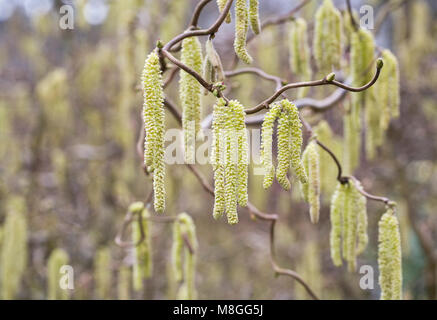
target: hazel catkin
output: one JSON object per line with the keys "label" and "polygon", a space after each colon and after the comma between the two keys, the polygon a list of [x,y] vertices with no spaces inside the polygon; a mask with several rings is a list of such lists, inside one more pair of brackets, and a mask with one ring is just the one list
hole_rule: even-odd
{"label": "hazel catkin", "polygon": [[145,133],[144,156],[144,163],[153,173],[154,207],[156,212],[162,213],[165,208],[165,187],[164,183],[165,175],[164,152],[165,119],[164,108],[164,100],[162,76],[159,59],[157,52],[155,50],[150,53],[146,59],[142,77],[144,101],[143,110],[143,116]]}
{"label": "hazel catkin", "polygon": [[246,44],[246,40],[248,28],[248,11],[246,5],[246,0],[236,0],[235,5],[235,34],[234,47],[236,55],[244,62],[248,64],[251,64],[253,60],[247,51]]}
{"label": "hazel catkin", "polygon": [[249,19],[252,31],[256,34],[259,34],[261,30],[259,15],[259,0],[249,0]]}

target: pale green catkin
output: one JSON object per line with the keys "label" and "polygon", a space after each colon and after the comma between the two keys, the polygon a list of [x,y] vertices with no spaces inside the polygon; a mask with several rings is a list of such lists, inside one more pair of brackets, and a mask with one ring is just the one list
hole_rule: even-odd
{"label": "pale green catkin", "polygon": [[308,202],[310,206],[310,219],[312,223],[318,223],[319,219],[320,205],[320,179],[319,158],[318,147],[316,141],[312,140],[307,146],[304,152],[305,154],[306,152],[305,159],[307,162],[307,167],[308,181],[303,183],[308,184],[307,188],[307,196]]}
{"label": "pale green catkin", "polygon": [[274,179],[275,173],[275,168],[273,162],[272,148],[274,124],[276,120],[280,114],[281,110],[281,105],[278,103],[276,103],[271,106],[270,110],[266,113],[262,126],[262,131],[261,160],[262,164],[264,168],[264,176],[263,185],[264,189],[268,189],[272,184]]}
{"label": "pale green catkin", "polygon": [[374,55],[375,45],[373,36],[371,32],[365,29],[359,29],[357,32],[353,33],[351,40],[351,68],[352,82],[354,86],[362,86],[368,82],[372,79],[374,70],[371,67],[374,59]]}
{"label": "pale green catkin", "polygon": [[400,239],[399,227],[398,220],[394,213],[393,209],[389,209],[382,217],[379,223],[378,250],[379,281],[381,288],[381,300],[402,300],[402,263]]}
{"label": "pale green catkin", "polygon": [[223,214],[225,210],[225,179],[224,172],[225,174],[224,160],[223,158],[224,154],[223,150],[224,140],[223,132],[224,132],[225,113],[226,103],[221,97],[214,106],[213,111],[213,121],[212,125],[213,137],[211,151],[211,162],[213,166],[214,176],[214,193],[215,197],[213,213],[213,217],[216,219],[220,218]]}
{"label": "pale green catkin", "polygon": [[234,48],[235,52],[240,59],[244,62],[248,64],[252,63],[253,59],[252,58],[247,51],[246,44],[246,40],[248,28],[248,11],[246,5],[246,0],[236,0],[235,5],[235,33]]}
{"label": "pale green catkin", "polygon": [[352,188],[349,182],[345,187],[345,191],[343,209],[343,223],[342,238],[343,242],[342,253],[343,258],[348,262],[348,269],[351,270],[353,266],[353,262],[351,260],[349,255],[351,251],[348,247],[352,244],[350,240],[350,235],[354,233],[353,230],[356,229],[356,223],[353,223],[357,220],[351,220],[351,217],[355,217],[353,208],[352,207],[352,201],[351,192]]}
{"label": "pale green catkin", "polygon": [[[148,278],[151,276],[153,267],[152,262],[151,234],[150,229],[150,220],[149,222],[150,215],[142,202],[136,202],[131,204],[128,211],[134,214],[134,219],[132,225],[132,241],[135,245],[134,250],[133,279],[133,286],[135,291],[140,291],[143,287],[143,280]],[[141,238],[141,226],[143,231],[143,238]]]}
{"label": "pale green catkin", "polygon": [[248,146],[246,129],[245,124],[245,116],[244,107],[237,101],[232,99],[227,106],[224,100],[220,98],[214,107],[213,116],[213,142],[211,151],[211,161],[213,165],[215,184],[215,200],[213,216],[217,219],[226,211],[229,225],[238,223],[237,204],[243,206],[247,206],[248,153]]}
{"label": "pale green catkin", "polygon": [[384,67],[381,71],[381,74],[376,86],[376,94],[378,98],[377,100],[379,105],[382,110],[381,119],[381,128],[383,131],[387,130],[391,118],[397,118],[399,115],[400,91],[399,84],[399,69],[397,59],[392,52],[386,49],[382,53],[382,57],[384,61]]}
{"label": "pale green catkin", "polygon": [[338,267],[342,265],[341,245],[342,237],[343,210],[344,206],[345,196],[345,190],[346,186],[344,184],[338,183],[335,191],[331,199],[330,216],[331,227],[330,236],[330,246],[331,258],[334,265]]}
{"label": "pale green catkin", "polygon": [[27,262],[27,223],[25,215],[24,216],[25,206],[24,199],[17,197],[13,197],[8,200],[6,220],[3,227],[3,233],[1,251],[0,267],[1,277],[1,293],[2,299],[7,300],[13,299],[17,296]]}
{"label": "pale green catkin", "polygon": [[[366,197],[361,194],[355,186],[354,190],[355,206],[357,213],[357,237],[358,237],[357,241],[356,255],[360,255],[367,247],[369,239],[368,238],[368,234],[367,230],[368,228],[367,205],[367,201]],[[360,188],[362,188],[360,182],[356,181]]]}
{"label": "pale green catkin", "polygon": [[355,115],[355,112],[358,112],[357,104],[351,103],[347,103],[345,109],[345,113],[343,117],[343,147],[344,169],[345,173],[351,174],[359,164],[360,159],[361,139],[361,131],[360,118]]}
{"label": "pale green catkin", "polygon": [[[289,35],[290,66],[292,67],[292,71],[304,81],[310,81],[312,76],[312,71],[310,63],[311,58],[310,53],[308,42],[307,28],[307,24],[305,20],[301,18],[297,18],[291,25]],[[303,88],[299,88],[298,93],[298,98],[303,98],[309,90],[308,86]]]}
{"label": "pale green catkin", "polygon": [[261,26],[259,16],[259,0],[249,0],[249,17],[250,23],[252,30],[255,34],[259,34],[261,30]]}
{"label": "pale green catkin", "polygon": [[[180,213],[174,223],[173,232],[172,263],[176,281],[183,281],[180,287],[177,295],[179,299],[193,300],[197,298],[197,293],[195,284],[196,260],[198,248],[198,244],[194,222],[190,216],[185,213]],[[189,245],[185,242],[184,237],[189,243]],[[182,258],[184,262],[182,266]]]}
{"label": "pale green catkin", "polygon": [[62,275],[61,271],[61,267],[68,264],[69,258],[68,254],[62,249],[59,248],[52,251],[48,260],[47,267],[48,291],[47,298],[50,300],[64,300],[68,299],[69,295],[68,289],[62,289],[60,286],[60,280]]}
{"label": "pale green catkin", "polygon": [[111,256],[109,248],[102,248],[97,251],[95,258],[94,265],[94,269],[95,285],[96,295],[98,299],[108,299],[110,298],[112,282],[111,259]]}
{"label": "pale green catkin", "polygon": [[143,110],[143,116],[145,132],[144,159],[145,164],[153,174],[154,202],[154,207],[156,212],[162,213],[165,208],[165,187],[164,183],[165,175],[164,152],[165,119],[164,110],[164,100],[162,74],[158,55],[155,49],[150,53],[146,59],[142,77],[144,101]]}
{"label": "pale green catkin", "polygon": [[290,141],[291,127],[290,116],[287,112],[282,112],[279,118],[278,123],[278,128],[277,132],[278,140],[278,148],[276,178],[278,182],[284,190],[290,190],[291,184],[287,176],[288,171],[290,166],[291,158]]}
{"label": "pale green catkin", "polygon": [[129,268],[124,266],[119,269],[117,281],[117,289],[118,299],[121,300],[129,300],[130,298],[130,281],[131,273]]}
{"label": "pale green catkin", "polygon": [[262,127],[262,146],[261,155],[265,173],[263,184],[264,188],[269,188],[272,184],[275,171],[272,158],[272,139],[274,122],[279,117],[277,134],[278,138],[278,150],[276,176],[278,182],[285,190],[289,190],[291,186],[290,182],[287,176],[288,171],[291,166],[297,178],[304,184],[307,180],[306,172],[301,160],[302,136],[301,128],[302,124],[300,120],[298,110],[294,103],[285,99],[278,103],[273,104],[271,110],[266,115]]}
{"label": "pale green catkin", "polygon": [[[227,0],[217,0],[217,4],[220,12],[222,12],[224,10]],[[230,11],[226,17],[225,22],[227,23],[231,23],[231,16]]]}
{"label": "pale green catkin", "polygon": [[[179,94],[183,112],[182,113],[182,124],[184,135],[184,147],[185,163],[194,164],[195,152],[195,142],[196,136],[199,132],[200,128],[201,108],[201,85],[194,77],[185,71],[181,70],[179,85]],[[202,73],[202,50],[200,42],[197,37],[188,37],[182,41],[181,62],[200,74]]]}
{"label": "pale green catkin", "polygon": [[323,4],[317,9],[315,20],[315,31],[313,47],[314,55],[319,71],[326,74],[332,71],[332,68],[339,68],[341,56],[341,46],[342,30],[341,14],[334,6],[331,0],[324,0]]}

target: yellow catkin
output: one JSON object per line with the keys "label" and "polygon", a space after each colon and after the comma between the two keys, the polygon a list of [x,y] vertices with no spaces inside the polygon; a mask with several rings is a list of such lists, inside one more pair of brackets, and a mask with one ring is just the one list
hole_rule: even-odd
{"label": "yellow catkin", "polygon": [[351,103],[347,104],[345,109],[345,113],[343,117],[343,149],[344,167],[344,171],[349,174],[353,173],[353,172],[359,164],[360,159],[361,137],[361,127],[359,122],[360,118],[355,116],[354,111],[357,112],[356,106],[358,105]]}
{"label": "yellow catkin", "polygon": [[330,246],[331,258],[335,266],[341,266],[342,264],[341,250],[342,230],[343,212],[345,197],[345,190],[346,186],[340,183],[338,183],[335,191],[333,195],[331,200],[330,215],[331,228],[330,235]]}
{"label": "yellow catkin", "polygon": [[[312,75],[312,71],[310,63],[311,56],[310,55],[310,51],[308,43],[307,24],[305,20],[301,18],[297,18],[291,25],[289,35],[290,66],[292,67],[292,71],[303,81],[307,81],[311,80]],[[309,90],[308,86],[303,88],[299,88],[298,93],[298,98],[303,98]]]}
{"label": "yellow catkin", "polygon": [[[132,225],[132,241],[135,245],[134,250],[133,279],[133,286],[135,291],[140,291],[143,287],[143,280],[148,278],[151,276],[153,267],[152,262],[151,235],[150,228],[149,213],[142,202],[136,202],[131,204],[128,211],[134,214],[134,219]],[[143,232],[143,236],[141,236],[141,227]]]}
{"label": "yellow catkin", "polygon": [[402,300],[402,263],[400,237],[398,220],[394,214],[393,209],[389,209],[382,217],[379,223],[378,250],[379,281],[381,288],[381,300]]}
{"label": "yellow catkin", "polygon": [[153,173],[154,203],[155,212],[162,213],[165,208],[165,187],[164,183],[165,175],[164,152],[164,145],[165,123],[162,74],[158,55],[155,49],[150,53],[146,59],[142,77],[144,101],[143,110],[143,116],[145,132],[144,159],[144,163]]}
{"label": "yellow catkin", "polygon": [[317,144],[313,139],[308,145],[305,151],[308,155],[307,154],[308,168],[308,202],[310,206],[310,218],[312,223],[318,223],[319,219],[320,205],[320,179],[319,160],[319,156]]}
{"label": "yellow catkin", "polygon": [[282,112],[279,118],[277,134],[278,138],[278,152],[277,159],[278,163],[276,173],[276,178],[278,182],[284,190],[290,190],[291,186],[290,182],[287,176],[287,173],[290,166],[291,158],[290,140],[291,130],[291,125],[290,116],[287,112]]}
{"label": "yellow catkin", "polygon": [[323,4],[318,9],[316,13],[315,22],[314,51],[314,55],[319,71],[325,74],[331,72],[333,68],[339,68],[341,56],[341,43],[342,31],[341,25],[342,25],[340,12],[335,8],[331,0],[324,0]]}
{"label": "yellow catkin", "polygon": [[[179,85],[179,93],[182,109],[182,124],[184,135],[184,147],[185,163],[193,164],[195,160],[195,142],[196,136],[200,129],[201,107],[201,85],[196,79],[185,71],[181,70]],[[200,74],[202,73],[202,50],[200,42],[197,37],[188,37],[182,41],[181,62]]]}
{"label": "yellow catkin", "polygon": [[[366,197],[361,194],[355,186],[353,191],[354,195],[354,203],[355,209],[354,209],[357,213],[357,240],[356,255],[361,254],[366,248],[368,244],[368,234],[367,230],[368,226],[367,208],[367,201]],[[361,183],[357,181],[358,187],[361,188]]]}
{"label": "yellow catkin", "polygon": [[349,230],[354,224],[350,217],[354,214],[351,201],[352,197],[351,196],[351,187],[349,183],[345,185],[344,195],[343,212],[342,217],[343,215],[342,244],[342,255],[344,259],[348,262],[348,267],[352,268],[348,254],[350,253],[349,247],[351,243],[349,240],[349,236],[354,232]]}
{"label": "yellow catkin", "polygon": [[244,108],[239,102],[235,102],[234,106],[235,120],[235,126],[237,137],[237,144],[238,156],[237,165],[238,187],[238,204],[243,207],[246,207],[248,202],[248,175],[249,155],[248,153],[249,149],[248,145],[246,128],[245,123],[245,113]]}
{"label": "yellow catkin", "polygon": [[94,265],[95,287],[97,299],[108,299],[110,298],[112,282],[111,259],[111,256],[109,248],[102,248],[97,251],[95,258]]}
{"label": "yellow catkin", "polygon": [[248,11],[246,5],[246,0],[236,0],[235,5],[235,33],[234,48],[235,52],[240,59],[244,62],[248,64],[252,63],[253,59],[252,58],[247,51],[246,44],[246,40],[248,28]]}
{"label": "yellow catkin", "polygon": [[[220,12],[222,12],[224,10],[227,0],[217,0],[217,4]],[[226,17],[225,22],[227,23],[231,23],[231,16],[230,11]]]}
{"label": "yellow catkin", "polygon": [[213,111],[213,125],[212,123],[213,138],[211,150],[211,162],[213,166],[214,176],[214,193],[215,197],[213,213],[213,217],[216,219],[220,218],[223,214],[225,210],[225,175],[224,177],[225,169],[223,155],[224,138],[223,134],[225,127],[225,110],[226,106],[224,100],[220,98],[215,105]]}
{"label": "yellow catkin", "polygon": [[[192,300],[197,298],[197,293],[195,283],[196,261],[198,246],[195,227],[193,220],[187,213],[180,213],[175,222],[173,230],[173,241],[172,256],[173,272],[175,272],[175,277],[177,281],[183,281],[180,287],[177,295],[178,299]],[[183,260],[183,266],[182,263],[182,258]]]}
{"label": "yellow catkin", "polygon": [[264,168],[264,173],[263,188],[268,189],[272,184],[274,179],[275,173],[275,168],[273,163],[272,146],[274,124],[281,111],[281,107],[279,103],[274,103],[271,107],[269,111],[265,116],[262,126],[262,135],[261,158],[262,164]]}
{"label": "yellow catkin", "polygon": [[27,263],[27,222],[24,214],[25,208],[24,199],[17,197],[11,197],[8,201],[6,219],[3,228],[3,233],[1,251],[0,267],[1,277],[1,294],[3,300],[15,299],[18,293]]}
{"label": "yellow catkin", "polygon": [[121,300],[129,300],[130,298],[130,291],[131,273],[129,268],[124,266],[119,269],[117,280],[117,291],[118,299]]}
{"label": "yellow catkin", "polygon": [[259,16],[259,0],[249,0],[249,17],[250,23],[252,30],[255,34],[259,34],[261,30],[261,28]]}
{"label": "yellow catkin", "polygon": [[67,253],[62,249],[59,248],[52,251],[48,260],[47,267],[48,291],[47,299],[52,300],[63,300],[68,299],[69,295],[68,289],[64,289],[60,287],[60,280],[62,275],[61,271],[61,267],[68,264],[69,258]]}

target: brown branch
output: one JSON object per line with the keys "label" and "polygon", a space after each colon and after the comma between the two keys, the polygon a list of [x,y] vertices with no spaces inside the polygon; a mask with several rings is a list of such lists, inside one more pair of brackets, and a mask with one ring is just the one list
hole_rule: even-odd
{"label": "brown branch", "polygon": [[273,82],[275,83],[277,87],[276,90],[279,90],[283,85],[287,84],[287,81],[277,76],[271,75],[258,68],[252,67],[248,67],[232,71],[226,71],[225,74],[226,77],[234,77],[243,74],[250,73],[258,75],[260,77]]}
{"label": "brown branch", "polygon": [[197,27],[199,18],[201,13],[204,8],[211,0],[201,0],[196,6],[194,10],[192,18],[189,25],[191,26],[189,27]]}
{"label": "brown branch", "polygon": [[341,88],[348,91],[355,92],[359,92],[364,91],[371,87],[376,82],[379,77],[383,64],[382,60],[380,58],[377,63],[376,73],[371,81],[365,85],[360,87],[353,87],[335,80],[329,80],[328,76],[320,80],[303,82],[294,83],[286,85],[277,90],[273,95],[256,106],[250,109],[245,110],[246,114],[252,114],[260,111],[265,108],[268,108],[270,104],[274,102],[282,93],[288,90],[297,88],[306,87],[311,87],[327,85],[333,85]]}
{"label": "brown branch", "polygon": [[394,202],[389,199],[385,197],[376,196],[371,194],[370,194],[364,190],[360,184],[358,179],[353,176],[348,176],[350,177],[343,177],[353,182],[357,190],[368,199],[379,202],[383,202],[386,206],[393,208],[396,206],[395,202]]}
{"label": "brown branch", "polygon": [[213,25],[207,29],[199,30],[188,31],[180,34],[171,40],[165,45],[164,44],[163,50],[168,51],[172,49],[172,47],[184,39],[189,37],[198,36],[203,36],[210,35],[216,33],[226,18],[233,2],[233,0],[228,0],[223,10]]}

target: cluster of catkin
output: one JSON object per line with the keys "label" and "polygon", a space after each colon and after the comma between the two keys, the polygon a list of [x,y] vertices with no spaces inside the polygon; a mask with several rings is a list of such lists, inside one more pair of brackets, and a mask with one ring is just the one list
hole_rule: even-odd
{"label": "cluster of catkin", "polygon": [[[252,63],[253,59],[249,54],[246,47],[246,41],[249,23],[252,30],[256,35],[260,32],[259,11],[259,5],[258,0],[249,0],[249,8],[247,5],[247,0],[236,0],[235,7],[235,32],[234,49],[237,56],[244,62],[248,64]],[[226,2],[218,0],[219,8],[223,8]]]}
{"label": "cluster of catkin", "polygon": [[335,68],[339,69],[340,65],[342,48],[341,44],[342,36],[342,20],[340,11],[336,9],[331,0],[324,0],[323,4],[317,10],[315,18],[315,30],[313,47],[314,49],[314,55],[318,69],[321,73],[326,74],[330,73],[334,67]]}
{"label": "cluster of catkin", "polygon": [[[262,126],[262,136],[261,159],[264,169],[264,180],[263,185],[265,189],[269,188],[272,184],[276,173],[276,178],[278,182],[285,190],[289,190],[291,186],[290,182],[287,176],[290,166],[294,173],[301,183],[307,183],[307,176],[301,158],[302,140],[302,125],[297,108],[294,103],[285,99],[280,102],[273,104],[264,119]],[[272,149],[274,125],[278,118],[277,138],[278,150],[276,171],[273,162]]]}
{"label": "cluster of catkin", "polygon": [[402,265],[401,242],[399,230],[399,223],[393,208],[389,208],[385,214],[382,217],[379,223],[378,248],[378,263],[380,275],[379,276],[379,281],[381,288],[381,300],[398,300],[402,299]]}
{"label": "cluster of catkin", "polygon": [[218,219],[226,212],[229,225],[238,223],[237,204],[244,207],[247,206],[248,198],[247,190],[248,170],[248,147],[244,108],[238,101],[232,100],[227,105],[224,99],[219,98],[214,106],[213,115],[213,122],[212,126],[213,136],[211,152],[211,162],[213,166],[215,189],[215,198],[213,214],[214,218]]}
{"label": "cluster of catkin", "polygon": [[24,199],[16,197],[12,197],[8,202],[6,219],[2,231],[0,268],[1,276],[1,295],[2,299],[7,300],[14,299],[19,291],[22,278],[23,277],[27,262],[27,223],[24,212],[25,208]]}
{"label": "cluster of catkin", "polygon": [[185,213],[180,213],[177,217],[174,223],[173,228],[172,260],[172,268],[177,282],[182,282],[177,294],[178,299],[183,300],[192,300],[197,298],[196,286],[195,285],[196,259],[198,245],[195,224],[190,216]]}
{"label": "cluster of catkin", "polygon": [[[182,110],[182,124],[184,135],[184,147],[185,163],[193,164],[195,160],[195,140],[197,135],[200,131],[201,107],[201,85],[194,77],[181,69],[180,75],[179,88],[179,93]],[[181,62],[201,75],[203,69],[202,65],[203,61],[201,44],[197,37],[187,37],[182,43]]]}
{"label": "cluster of catkin", "polygon": [[366,198],[360,192],[357,188],[362,188],[358,181],[356,181],[357,186],[350,181],[346,183],[338,183],[337,187],[332,197],[331,202],[330,214],[331,226],[330,239],[331,257],[335,266],[342,266],[342,257],[348,264],[348,268],[352,273],[356,268],[356,257],[364,251],[368,244]]}
{"label": "cluster of catkin", "polygon": [[155,211],[160,213],[164,211],[165,207],[165,186],[164,182],[165,176],[164,151],[164,143],[165,125],[163,84],[159,58],[156,49],[150,53],[146,59],[142,77],[144,101],[143,110],[143,117],[145,132],[144,155],[144,163],[148,170],[153,172],[154,203]]}
{"label": "cluster of catkin", "polygon": [[142,202],[135,202],[130,205],[129,210],[134,216],[134,220],[132,226],[132,242],[135,246],[134,251],[133,278],[133,287],[135,291],[139,291],[143,289],[143,281],[151,276],[152,272],[152,256],[150,224],[149,218],[150,214]]}

